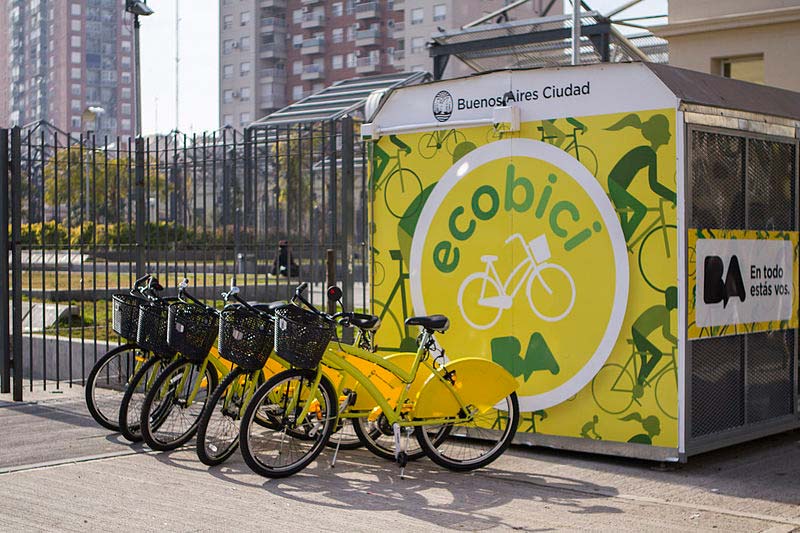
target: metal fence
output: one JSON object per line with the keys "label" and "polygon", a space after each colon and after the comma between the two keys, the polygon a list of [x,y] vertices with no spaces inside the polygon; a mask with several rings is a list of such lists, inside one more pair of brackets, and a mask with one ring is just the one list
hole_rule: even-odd
{"label": "metal fence", "polygon": [[[690,443],[725,442],[769,424],[793,419],[797,406],[798,333],[796,328],[695,340],[690,342],[688,352],[690,415],[688,430]],[[798,231],[798,143],[793,139],[770,137],[753,133],[692,126],[688,132],[688,171],[690,204],[687,221],[689,228],[789,231]]]}
{"label": "metal fence", "polygon": [[56,388],[84,381],[95,360],[120,341],[110,327],[112,294],[128,289],[136,277],[152,272],[168,290],[187,276],[193,295],[218,304],[221,292],[235,282],[246,299],[264,301],[288,298],[299,281],[311,281],[311,302],[321,303],[327,270],[326,250],[333,249],[337,258],[336,279],[343,286],[348,307],[368,306],[366,278],[368,254],[366,160],[361,142],[355,142],[353,119],[341,120],[237,131],[230,128],[200,135],[172,134],[141,139],[69,135],[46,124],[27,130],[0,130],[0,219],[8,221],[8,231],[0,231],[7,282],[3,284],[1,297],[10,304],[0,307],[1,391],[10,392],[12,379],[15,399],[21,399],[23,387],[32,390],[37,383]]}

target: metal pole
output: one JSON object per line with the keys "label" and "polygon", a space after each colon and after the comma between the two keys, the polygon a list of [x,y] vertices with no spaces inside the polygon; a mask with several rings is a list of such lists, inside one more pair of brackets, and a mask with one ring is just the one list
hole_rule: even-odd
{"label": "metal pole", "polygon": [[[11,136],[11,202],[12,242],[11,246],[12,254],[12,314],[13,318],[12,333],[12,348],[11,353],[14,379],[12,401],[22,401],[23,369],[22,340],[22,311],[21,249],[21,196],[22,190],[21,167],[21,147],[20,128],[17,126],[12,129]],[[4,301],[2,305],[8,305]]]}
{"label": "metal pole", "polygon": [[581,7],[579,0],[573,0],[572,29],[572,65],[577,65],[581,64],[580,53],[581,19],[580,15]]}
{"label": "metal pole", "polygon": [[[9,269],[8,253],[10,249],[8,228],[9,216],[9,190],[8,129],[0,129],[0,272],[7,276]],[[10,344],[9,287],[7,282],[0,285],[0,340],[0,393],[9,393],[11,389],[11,359]]]}
{"label": "metal pole", "polygon": [[136,224],[135,228],[136,240],[136,274],[137,278],[143,276],[146,268],[144,254],[145,210],[149,208],[145,200],[144,139],[140,136],[135,139],[135,182],[136,192]]}
{"label": "metal pole", "polygon": [[176,43],[175,68],[175,123],[174,127],[178,129],[180,128],[179,121],[179,109],[180,105],[179,90],[179,64],[180,58],[179,49],[179,27],[180,19],[179,12],[180,0],[176,0],[176,9],[175,32]]}
{"label": "metal pole", "polygon": [[135,59],[135,84],[136,98],[135,102],[136,110],[136,130],[135,128],[136,137],[141,137],[142,131],[141,83],[140,66],[140,26],[139,15],[134,14],[134,37]]}
{"label": "metal pole", "polygon": [[[326,254],[326,287],[330,287],[336,285],[335,249],[327,249]],[[335,302],[329,299],[327,299],[327,311],[329,315],[335,313]],[[325,293],[327,298],[327,290]]]}
{"label": "metal pole", "polygon": [[[346,116],[341,120],[342,134],[342,219],[342,229],[344,240],[344,249],[343,254],[344,258],[343,281],[344,301],[352,310],[354,307],[354,278],[353,273],[354,237],[355,229],[354,225],[355,209],[354,196],[355,192],[354,179],[354,125],[352,117]],[[349,343],[353,341],[353,328],[344,328],[342,340]]]}

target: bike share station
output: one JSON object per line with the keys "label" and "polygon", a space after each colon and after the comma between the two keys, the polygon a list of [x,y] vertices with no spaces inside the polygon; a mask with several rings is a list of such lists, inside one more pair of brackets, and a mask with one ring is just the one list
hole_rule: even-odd
{"label": "bike share station", "polygon": [[371,98],[361,136],[372,146],[372,306],[383,322],[376,341],[383,351],[412,351],[417,330],[402,325],[408,316],[439,313],[449,316],[450,328],[442,341],[449,357],[489,357],[516,376],[522,414],[517,441],[536,445],[664,461],[686,461],[690,455],[798,427],[798,135],[800,124],[800,94],[649,63],[602,64],[533,70],[505,70],[397,89]]}

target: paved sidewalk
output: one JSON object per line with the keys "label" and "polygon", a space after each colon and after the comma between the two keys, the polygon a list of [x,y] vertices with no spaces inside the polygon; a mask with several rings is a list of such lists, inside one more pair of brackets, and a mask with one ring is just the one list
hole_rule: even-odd
{"label": "paved sidewalk", "polygon": [[49,529],[68,530],[133,529],[182,531],[296,529],[342,531],[402,530],[575,529],[642,531],[720,530],[725,531],[800,531],[800,430],[693,458],[688,465],[661,472],[652,463],[520,447],[514,448],[489,467],[467,475],[444,471],[425,459],[409,466],[407,479],[400,481],[396,467],[363,451],[341,452],[335,469],[329,468],[330,450],[302,474],[283,480],[267,480],[251,473],[238,455],[221,467],[206,468],[189,448],[169,453],[154,453],[141,446],[133,446],[96,425],[85,410],[80,386],[59,394],[44,392],[26,393],[31,402],[17,406],[0,398],[0,531]]}

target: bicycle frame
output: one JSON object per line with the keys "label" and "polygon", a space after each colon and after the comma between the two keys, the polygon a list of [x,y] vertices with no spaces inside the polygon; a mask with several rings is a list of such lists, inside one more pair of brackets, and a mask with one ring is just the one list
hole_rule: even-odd
{"label": "bicycle frame", "polygon": [[[485,272],[488,278],[490,275],[503,289],[504,295],[508,296],[512,299],[515,297],[532,272],[538,278],[547,292],[551,295],[552,291],[545,281],[543,277],[539,274],[541,265],[546,263],[537,264],[535,260],[528,244],[520,234],[515,234],[508,238],[506,243],[515,238],[517,238],[522,241],[523,247],[527,254],[527,258],[522,260],[512,271],[504,283],[501,283],[499,275],[496,269],[491,261],[487,262],[487,266]],[[519,272],[519,271],[525,267],[525,272],[519,279],[513,291],[509,294],[508,288]],[[481,299],[484,299],[485,281],[482,287]]]}

